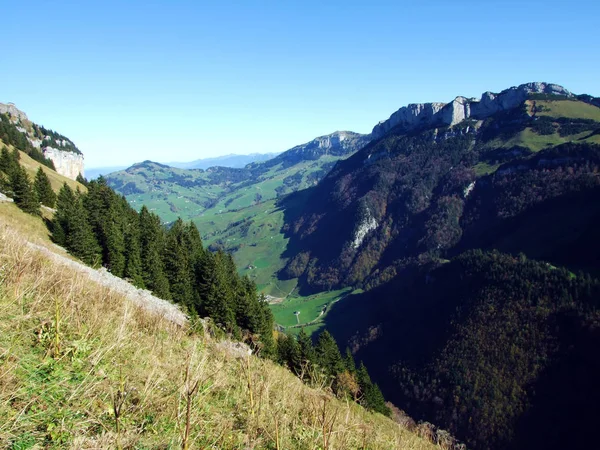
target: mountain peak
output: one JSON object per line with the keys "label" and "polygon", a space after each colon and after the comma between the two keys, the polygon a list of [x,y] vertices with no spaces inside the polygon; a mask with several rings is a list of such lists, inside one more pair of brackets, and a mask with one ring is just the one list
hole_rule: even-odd
{"label": "mountain peak", "polygon": [[401,108],[391,115],[389,119],[378,123],[373,129],[373,138],[379,138],[394,128],[399,127],[408,132],[418,128],[434,126],[453,126],[468,118],[483,119],[501,111],[512,109],[522,103],[530,94],[545,94],[572,97],[572,93],[560,85],[543,82],[531,82],[506,89],[497,94],[489,91],[483,93],[480,99],[458,96],[450,103],[433,102],[429,103],[410,104]]}

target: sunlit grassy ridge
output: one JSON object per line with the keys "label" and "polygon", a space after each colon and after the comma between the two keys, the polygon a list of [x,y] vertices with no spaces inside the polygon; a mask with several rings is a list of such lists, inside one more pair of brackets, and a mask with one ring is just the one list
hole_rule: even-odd
{"label": "sunlit grassy ridge", "polygon": [[26,244],[26,236],[16,231],[2,215],[0,225],[0,447],[16,449],[37,448],[183,448],[187,444],[191,448],[243,449],[248,448],[315,449],[320,448],[417,449],[433,447],[406,429],[382,416],[370,413],[351,402],[340,401],[323,389],[311,389],[282,367],[258,358],[237,355],[209,334],[195,332],[188,327],[181,328],[137,308],[122,297],[92,283],[81,274],[69,272]]}

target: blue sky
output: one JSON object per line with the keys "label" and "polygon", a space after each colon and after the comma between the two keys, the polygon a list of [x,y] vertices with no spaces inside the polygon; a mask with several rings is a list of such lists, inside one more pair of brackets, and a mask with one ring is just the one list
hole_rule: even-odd
{"label": "blue sky", "polygon": [[0,102],[13,102],[34,121],[69,136],[85,154],[87,167],[126,165],[147,159],[158,161],[185,161],[224,154],[281,151],[338,129],[366,132],[401,106],[412,102],[449,101],[458,95],[474,96],[531,81],[556,82],[575,92],[600,96],[600,64],[599,1],[378,1],[248,1],[226,2],[182,1],[4,1],[1,10],[3,38],[0,78]]}

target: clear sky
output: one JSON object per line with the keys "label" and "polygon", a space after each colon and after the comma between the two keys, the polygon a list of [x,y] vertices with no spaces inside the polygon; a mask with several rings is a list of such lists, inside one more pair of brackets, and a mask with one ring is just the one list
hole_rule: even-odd
{"label": "clear sky", "polygon": [[159,161],[184,161],[230,153],[273,152],[283,150],[337,130],[366,132],[401,106],[412,102],[449,101],[458,95],[477,96],[487,90],[496,91],[530,81],[546,81],[561,84],[575,92],[600,96],[600,1],[426,1],[281,0],[275,1],[104,1],[0,0],[2,39],[0,82],[0,102],[13,102],[34,121],[70,137],[84,153],[87,167],[126,165],[148,159]]}

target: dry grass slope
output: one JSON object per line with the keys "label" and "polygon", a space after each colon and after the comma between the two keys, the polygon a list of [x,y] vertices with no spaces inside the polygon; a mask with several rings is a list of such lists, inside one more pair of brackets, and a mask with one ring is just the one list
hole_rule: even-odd
{"label": "dry grass slope", "polygon": [[120,296],[92,283],[81,274],[69,272],[26,244],[25,237],[0,219],[0,447],[13,449],[46,448],[67,448],[82,449],[115,448],[314,449],[426,449],[434,446],[384,416],[369,413],[351,402],[340,401],[323,390],[307,387],[283,368],[253,356],[241,357],[229,353],[210,335],[179,327],[139,309]]}

